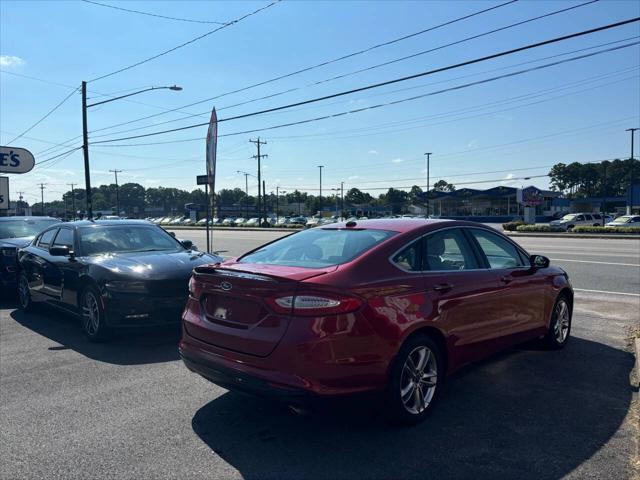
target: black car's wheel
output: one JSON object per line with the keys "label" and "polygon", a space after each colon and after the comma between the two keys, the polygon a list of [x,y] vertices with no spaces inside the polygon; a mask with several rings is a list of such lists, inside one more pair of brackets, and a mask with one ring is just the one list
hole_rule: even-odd
{"label": "black car's wheel", "polygon": [[388,416],[393,422],[409,425],[421,422],[431,411],[436,400],[444,373],[444,367],[440,350],[436,343],[427,335],[415,335],[407,340],[400,350],[395,360],[391,371],[386,394],[386,407]]}
{"label": "black car's wheel", "polygon": [[98,290],[92,286],[84,288],[80,296],[81,322],[82,329],[91,342],[100,342],[109,339],[111,332],[106,323],[106,315],[104,311]]}
{"label": "black car's wheel", "polygon": [[23,272],[19,275],[17,294],[18,292],[18,301],[20,309],[25,312],[33,311],[33,304],[26,274]]}
{"label": "black car's wheel", "polygon": [[567,295],[563,294],[558,297],[554,306],[548,331],[543,340],[544,344],[550,349],[559,349],[564,347],[568,342],[571,328],[572,310],[570,301]]}

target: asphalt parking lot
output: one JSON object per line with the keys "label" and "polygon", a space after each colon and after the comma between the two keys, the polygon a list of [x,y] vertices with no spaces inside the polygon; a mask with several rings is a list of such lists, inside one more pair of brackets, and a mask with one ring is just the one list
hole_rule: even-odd
{"label": "asphalt parking lot", "polygon": [[[11,299],[0,303],[0,478],[194,478],[322,478],[333,479],[350,478],[631,478],[631,463],[640,431],[631,406],[634,392],[629,377],[635,361],[628,344],[629,333],[640,324],[640,242],[636,240],[547,239],[526,237],[517,239],[532,253],[544,253],[570,273],[577,294],[571,341],[563,351],[546,352],[533,345],[522,346],[469,367],[453,376],[445,385],[440,405],[426,423],[410,429],[393,428],[380,421],[372,404],[346,407],[343,411],[294,417],[286,408],[224,390],[187,371],[177,357],[175,331],[141,332],[103,344],[92,344],[84,339],[74,319],[46,310],[27,315],[17,311]],[[231,257],[283,234],[278,232],[214,231],[214,248]],[[181,230],[177,234],[204,247],[204,232]]]}

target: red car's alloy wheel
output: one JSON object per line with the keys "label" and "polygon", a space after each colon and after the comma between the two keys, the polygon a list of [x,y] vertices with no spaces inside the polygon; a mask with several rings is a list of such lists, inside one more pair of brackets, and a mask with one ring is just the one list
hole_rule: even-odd
{"label": "red car's alloy wheel", "polygon": [[438,368],[435,354],[426,346],[420,346],[413,349],[406,359],[403,367],[400,385],[402,401],[407,411],[412,414],[419,414],[426,410],[434,396],[436,388],[438,375]]}

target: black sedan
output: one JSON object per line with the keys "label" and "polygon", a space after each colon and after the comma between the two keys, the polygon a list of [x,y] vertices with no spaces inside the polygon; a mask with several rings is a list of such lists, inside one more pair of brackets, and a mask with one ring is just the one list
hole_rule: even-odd
{"label": "black sedan", "polygon": [[109,221],[82,221],[60,224],[45,230],[18,253],[19,269],[18,299],[21,309],[28,310],[38,301],[80,316],[82,328],[91,341],[105,340],[113,330],[117,328],[179,324],[182,310],[187,300],[189,279],[194,266],[222,262],[221,257],[197,251],[190,241],[179,241],[159,227],[147,221],[123,220],[117,222]]}
{"label": "black sedan", "polygon": [[15,216],[13,217],[0,217],[0,288],[3,293],[15,293],[15,289],[17,284],[17,253],[18,249],[27,246],[38,233],[50,226],[59,223],[59,220],[51,217]]}

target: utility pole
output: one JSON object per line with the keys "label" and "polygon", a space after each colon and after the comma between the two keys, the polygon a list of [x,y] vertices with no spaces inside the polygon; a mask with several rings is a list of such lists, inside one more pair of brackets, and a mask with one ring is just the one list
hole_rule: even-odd
{"label": "utility pole", "polygon": [[113,170],[109,170],[109,172],[114,173],[115,177],[116,191],[116,215],[118,216],[120,215],[119,200],[119,192],[118,177],[118,173],[122,173],[122,170],[119,170],[115,169]]}
{"label": "utility pole", "polygon": [[75,197],[75,193],[74,186],[77,184],[73,183],[68,183],[67,185],[71,186],[72,198],[72,205],[73,213],[72,217],[75,221],[76,216]]}
{"label": "utility pole", "polygon": [[[16,215],[18,215],[20,202],[21,204],[23,200],[23,194],[26,192],[20,191],[18,192],[17,192],[19,196],[19,202],[16,206]],[[23,206],[23,216],[25,213],[25,209]]]}
{"label": "utility pole", "polygon": [[629,176],[630,174],[629,185],[629,199],[626,210],[626,215],[631,215],[633,207],[633,171],[634,149],[634,137],[635,131],[639,130],[639,128],[630,128],[625,130],[631,133],[631,144],[630,169]]}
{"label": "utility pole", "polygon": [[602,195],[603,193],[602,210],[601,214],[602,218],[602,226],[604,227],[606,222],[605,218],[606,212],[606,201],[607,191],[606,187],[607,177],[607,163],[606,161],[602,163],[603,169],[603,190]]}
{"label": "utility pole", "polygon": [[[280,196],[279,186],[276,186],[276,225],[279,219],[279,194]],[[288,192],[284,191],[281,193],[285,194]]]}
{"label": "utility pole", "polygon": [[319,210],[318,215],[319,213],[320,217],[322,216],[321,211],[322,213],[322,169],[325,167],[322,165],[318,165],[319,171]]}
{"label": "utility pole", "polygon": [[341,185],[341,213],[340,218],[344,218],[344,183],[342,180]]}
{"label": "utility pole", "polygon": [[263,222],[261,204],[261,167],[261,159],[269,156],[264,154],[261,155],[261,145],[265,145],[268,143],[265,141],[261,141],[259,136],[256,140],[248,140],[252,143],[256,145],[257,149],[257,155],[251,157],[257,159],[258,163],[258,207],[259,223],[261,227]]}
{"label": "utility pole", "polygon": [[87,219],[91,220],[93,217],[90,172],[88,141],[87,105],[87,89],[86,91],[87,82],[82,80],[82,112],[83,134],[83,147],[85,182],[86,210]]}
{"label": "utility pole", "polygon": [[46,188],[44,183],[40,183],[41,195],[41,215],[44,216],[44,200],[43,193],[45,188]]}
{"label": "utility pole", "polygon": [[266,192],[266,187],[265,182],[266,181],[262,180],[262,184],[263,204],[263,214],[264,222],[266,222],[267,207]]}
{"label": "utility pole", "polygon": [[427,156],[427,189],[426,194],[427,218],[429,218],[430,212],[430,201],[429,197],[430,185],[430,157],[432,153],[430,152],[426,152],[428,153],[423,154]]}

